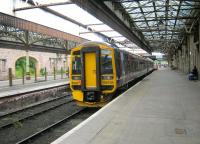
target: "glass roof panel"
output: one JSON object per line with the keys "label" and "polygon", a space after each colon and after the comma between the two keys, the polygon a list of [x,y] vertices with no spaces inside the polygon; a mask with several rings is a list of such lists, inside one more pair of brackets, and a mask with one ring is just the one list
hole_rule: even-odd
{"label": "glass roof panel", "polygon": [[168,20],[169,23],[174,24],[175,24],[176,19],[175,21],[175,19],[171,20]]}
{"label": "glass roof panel", "polygon": [[181,8],[180,13],[180,15],[184,16],[188,16],[190,14],[191,10],[190,9],[188,10],[184,10],[186,9],[182,10]]}
{"label": "glass roof panel", "polygon": [[131,17],[134,18],[142,17],[144,15],[140,14],[130,14]]}
{"label": "glass roof panel", "polygon": [[139,6],[137,9],[133,9],[132,13],[133,12],[141,12],[139,8]]}
{"label": "glass roof panel", "polygon": [[152,34],[159,35],[158,31],[154,31],[153,33],[152,31]]}
{"label": "glass roof panel", "polygon": [[131,4],[129,4],[129,7],[137,7],[139,5],[137,3],[131,2]]}
{"label": "glass roof panel", "polygon": [[[194,10],[193,5],[197,3],[200,5],[200,1],[198,2],[191,1],[187,0],[188,1],[182,0],[168,0],[168,6],[166,0],[138,0],[140,1],[135,2],[137,1],[132,2],[136,7],[139,3],[138,9],[134,8],[133,10],[132,8],[132,13],[136,13],[131,15],[135,23],[142,32],[146,39],[159,39],[157,40],[164,39],[162,40],[167,39],[170,41],[171,37],[173,39],[177,39],[180,34],[182,38],[183,37],[184,27],[184,23],[186,23],[191,15]],[[140,6],[142,8],[142,12],[140,8]],[[154,9],[154,5],[155,3],[155,7]],[[167,14],[166,12],[167,9]]]}
{"label": "glass roof panel", "polygon": [[165,11],[165,7],[158,7],[156,8],[160,11]]}
{"label": "glass roof panel", "polygon": [[159,0],[160,1],[155,1],[156,5],[165,5],[165,1]]}
{"label": "glass roof panel", "polygon": [[150,22],[150,21],[154,21],[155,19],[155,17],[146,17],[146,20]]}
{"label": "glass roof panel", "polygon": [[160,34],[165,34],[165,31],[160,31]]}
{"label": "glass roof panel", "polygon": [[144,36],[148,39],[151,39],[153,37],[150,35],[146,35]]}
{"label": "glass roof panel", "polygon": [[185,4],[193,6],[195,3],[194,1],[185,1],[184,0],[183,5]]}
{"label": "glass roof panel", "polygon": [[[177,10],[178,10],[178,6],[171,6],[172,9]],[[181,5],[181,7],[182,7],[182,6]]]}
{"label": "glass roof panel", "polygon": [[142,17],[140,18],[135,18],[136,21],[144,21],[144,18]]}
{"label": "glass roof panel", "polygon": [[136,25],[139,27],[147,27],[147,26],[145,22],[136,22]]}
{"label": "glass roof panel", "polygon": [[144,35],[150,34],[147,32],[143,32]]}
{"label": "glass roof panel", "polygon": [[157,21],[149,21],[148,23],[150,27],[154,27],[153,26],[157,25],[156,22]]}
{"label": "glass roof panel", "polygon": [[144,5],[149,7],[151,7],[149,6],[153,7],[153,3],[151,2]]}
{"label": "glass roof panel", "polygon": [[131,2],[126,2],[122,3],[124,7],[127,7],[125,8],[132,6],[130,5],[134,6],[135,5]]}
{"label": "glass roof panel", "polygon": [[189,10],[193,7],[191,6],[185,5],[187,6],[183,5],[182,4],[181,9],[189,9]]}
{"label": "glass roof panel", "polygon": [[157,7],[156,5],[156,11],[159,12],[165,12],[165,7],[163,6]]}
{"label": "glass roof panel", "polygon": [[165,17],[165,12],[157,12],[157,17]]}
{"label": "glass roof panel", "polygon": [[142,8],[143,12],[147,12],[155,10],[153,8],[153,7],[148,8],[150,7],[146,8],[144,7]]}
{"label": "glass roof panel", "polygon": [[157,11],[158,10],[163,9],[165,7],[162,5],[155,5]]}
{"label": "glass roof panel", "polygon": [[171,0],[170,3],[170,5],[177,5],[181,2],[176,0],[175,0]]}
{"label": "glass roof panel", "polygon": [[177,16],[177,11],[172,11],[174,16]]}
{"label": "glass roof panel", "polygon": [[141,5],[144,5],[148,3],[145,1],[139,1]]}
{"label": "glass roof panel", "polygon": [[177,20],[176,24],[179,25],[183,25],[185,23],[181,20]]}
{"label": "glass roof panel", "polygon": [[155,13],[148,13],[150,14],[146,15],[146,17],[155,17]]}
{"label": "glass roof panel", "polygon": [[140,10],[138,6],[136,7],[132,7],[128,9],[127,8],[127,12],[131,12],[135,13],[140,12]]}
{"label": "glass roof panel", "polygon": [[171,31],[167,31],[167,34],[171,35],[173,32]]}

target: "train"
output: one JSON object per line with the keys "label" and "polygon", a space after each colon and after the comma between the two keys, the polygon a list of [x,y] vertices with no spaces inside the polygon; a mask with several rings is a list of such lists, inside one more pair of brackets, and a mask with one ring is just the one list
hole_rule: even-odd
{"label": "train", "polygon": [[106,43],[94,42],[90,41],[79,45],[71,50],[70,67],[69,76],[70,74],[70,86],[72,93],[73,98],[79,106],[94,107],[102,107],[113,99],[116,90],[125,87],[130,82],[152,71],[153,71],[153,61],[133,54],[129,52],[125,51]]}

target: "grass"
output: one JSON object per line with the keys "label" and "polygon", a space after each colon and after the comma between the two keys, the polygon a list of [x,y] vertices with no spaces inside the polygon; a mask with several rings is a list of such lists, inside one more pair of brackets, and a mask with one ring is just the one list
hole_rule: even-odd
{"label": "grass", "polygon": [[[15,73],[15,77],[18,78],[22,78],[22,69],[20,68],[16,68]],[[34,76],[35,74],[34,69],[32,68],[30,68],[30,76]],[[24,71],[24,73],[25,73],[25,72]]]}

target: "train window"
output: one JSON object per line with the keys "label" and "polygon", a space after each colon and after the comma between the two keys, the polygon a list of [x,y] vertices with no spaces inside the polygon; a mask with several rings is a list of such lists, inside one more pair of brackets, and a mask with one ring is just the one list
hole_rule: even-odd
{"label": "train window", "polygon": [[138,61],[135,61],[135,68],[137,72],[139,69]]}
{"label": "train window", "polygon": [[74,50],[73,55],[80,55],[80,51],[75,51]]}
{"label": "train window", "polygon": [[72,74],[81,74],[81,60],[80,55],[74,55],[72,62]]}
{"label": "train window", "polygon": [[101,74],[112,74],[113,72],[112,64],[112,60],[111,51],[109,50],[101,50]]}
{"label": "train window", "polygon": [[111,55],[111,51],[109,50],[101,50],[101,55]]}
{"label": "train window", "polygon": [[124,54],[124,64],[125,68],[124,66],[125,70],[125,74],[129,73],[128,72],[128,56],[125,52]]}
{"label": "train window", "polygon": [[117,76],[119,79],[122,75],[122,70],[121,57],[120,52],[117,50],[115,50],[115,53],[116,65]]}

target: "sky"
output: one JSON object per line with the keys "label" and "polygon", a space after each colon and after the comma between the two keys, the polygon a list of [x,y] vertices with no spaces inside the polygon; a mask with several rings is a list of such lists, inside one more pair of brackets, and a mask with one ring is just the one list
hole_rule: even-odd
{"label": "sky", "polygon": [[[55,16],[42,10],[38,8],[20,11],[13,13],[13,8],[27,7],[29,5],[19,0],[0,0],[1,5],[0,6],[0,12],[6,13],[34,22],[53,28],[72,34],[78,36],[94,41],[98,41],[102,42],[104,40],[93,33],[84,33],[89,31],[81,27],[63,19]],[[70,4],[68,5],[64,5],[47,7],[69,17],[75,20],[77,20],[81,23],[85,25],[90,24],[98,24],[103,23],[97,19],[87,12],[76,5],[74,4]],[[102,25],[91,26],[89,27],[97,31],[106,30],[111,30],[113,29],[108,26],[104,24]],[[66,2],[66,0],[34,0],[35,3],[46,4],[44,3]],[[140,49],[134,44],[132,44],[133,47],[137,47],[137,49],[135,50],[131,50],[127,48],[124,48],[124,46],[120,46],[118,43],[118,46],[122,47],[126,50],[136,53],[146,53],[146,52]],[[115,36],[122,36],[122,35],[115,31],[112,31],[108,32],[101,32],[104,34],[110,37]],[[121,37],[118,37],[114,39],[121,42],[127,38]],[[160,53],[156,53],[156,55],[161,55]]]}

